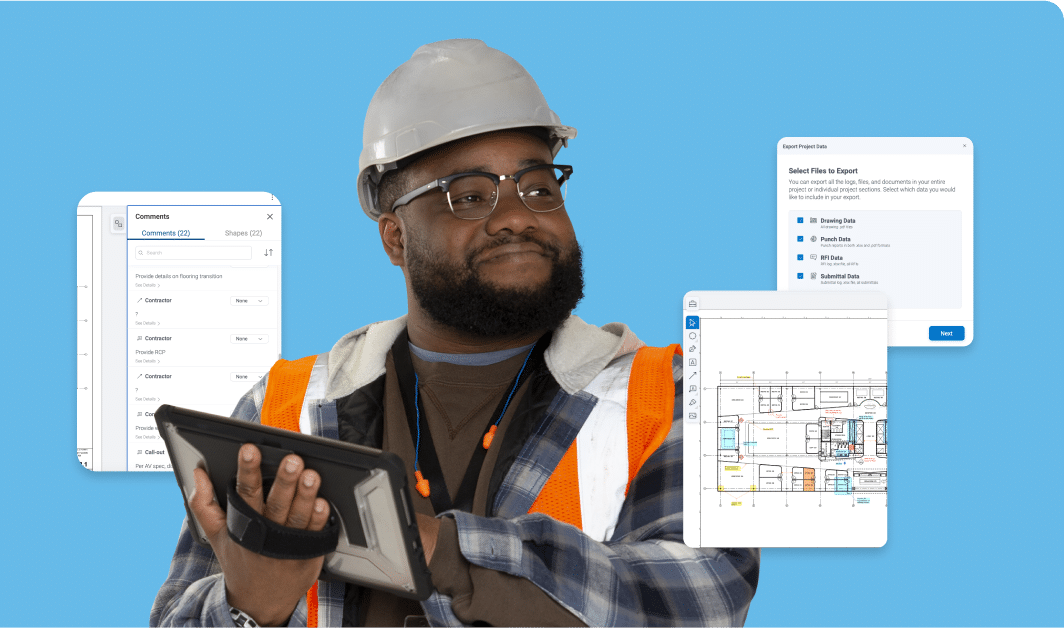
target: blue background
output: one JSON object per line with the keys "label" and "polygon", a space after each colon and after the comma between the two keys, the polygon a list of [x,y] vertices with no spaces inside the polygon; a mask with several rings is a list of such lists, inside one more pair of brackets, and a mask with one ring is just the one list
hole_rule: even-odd
{"label": "blue background", "polygon": [[585,250],[588,291],[577,313],[596,324],[622,319],[653,345],[679,340],[681,296],[691,289],[766,290],[775,289],[775,146],[784,136],[966,136],[975,144],[975,342],[967,348],[889,350],[892,439],[889,541],[882,549],[765,549],[760,586],[748,618],[749,625],[1061,625],[1062,497],[1061,275],[1064,25],[1060,9],[1049,3],[895,3],[599,4],[0,4],[0,198],[3,204],[2,288],[4,433],[7,485],[1,518],[0,623],[32,625],[145,625],[154,594],[164,578],[183,512],[174,480],[167,474],[89,473],[78,465],[74,453],[75,208],[80,197],[95,190],[240,190],[273,192],[284,204],[283,353],[293,358],[326,350],[340,335],[367,322],[400,315],[406,307],[401,275],[383,256],[375,225],[359,211],[354,186],[364,110],[378,84],[420,44],[448,37],[478,37],[514,56],[537,78],[553,109],[580,131],[563,158],[577,167],[567,204]]}

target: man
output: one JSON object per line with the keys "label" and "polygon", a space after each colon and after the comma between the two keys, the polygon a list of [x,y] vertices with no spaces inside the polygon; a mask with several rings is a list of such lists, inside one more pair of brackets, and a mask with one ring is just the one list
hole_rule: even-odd
{"label": "man", "polygon": [[[241,400],[233,416],[272,424],[276,409],[287,402],[302,431],[392,450],[404,461],[435,591],[423,604],[342,583],[315,581],[323,560],[278,560],[255,554],[231,542],[205,474],[198,472],[191,508],[210,538],[213,552],[194,544],[185,522],[171,571],[152,609],[152,624],[244,624],[399,625],[424,615],[431,624],[558,625],[742,624],[757,583],[759,550],[689,549],[682,541],[682,427],[677,417],[673,349],[648,349],[622,324],[596,328],[569,314],[582,296],[581,254],[563,199],[572,167],[554,164],[556,153],[577,131],[561,124],[526,71],[515,60],[475,40],[454,40],[423,46],[381,85],[368,109],[358,194],[365,213],[377,220],[385,253],[405,274],[409,313],[401,319],[369,325],[342,338],[328,354],[279,365]],[[288,456],[267,496],[263,494],[257,449],[245,444],[238,460],[237,490],[251,506],[282,526],[318,531],[328,518],[328,504],[315,495],[320,478],[296,456]],[[292,371],[303,375],[295,394],[287,383]]]}

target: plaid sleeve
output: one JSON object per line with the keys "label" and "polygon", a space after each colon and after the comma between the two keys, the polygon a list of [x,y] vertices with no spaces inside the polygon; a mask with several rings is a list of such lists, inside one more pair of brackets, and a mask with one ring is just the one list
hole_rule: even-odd
{"label": "plaid sleeve", "polygon": [[[692,549],[682,542],[682,425],[679,412],[681,405],[676,403],[672,428],[662,445],[645,463],[630,486],[611,541],[596,542],[576,528],[540,514],[522,516],[511,519],[477,517],[466,513],[454,512],[462,554],[470,563],[530,580],[582,620],[592,626],[719,625],[742,626],[758,581],[760,549]],[[445,612],[434,620],[446,624],[454,619]],[[446,611],[443,604],[426,604],[427,609]]]}
{"label": "plaid sleeve", "polygon": [[213,551],[194,542],[186,519],[183,524],[168,576],[157,595],[151,611],[150,626],[229,626],[233,625],[225,595],[225,586]]}
{"label": "plaid sleeve", "polygon": [[[233,626],[219,564],[210,548],[202,546],[194,541],[187,519],[183,523],[168,576],[156,597],[150,615],[150,626]],[[257,422],[267,380],[264,376],[238,403],[233,413],[234,418]],[[305,602],[301,602],[290,621],[290,625],[306,624]]]}
{"label": "plaid sleeve", "polygon": [[267,373],[246,393],[239,400],[231,415],[232,418],[256,423],[261,422],[260,411],[264,401],[269,374]]}

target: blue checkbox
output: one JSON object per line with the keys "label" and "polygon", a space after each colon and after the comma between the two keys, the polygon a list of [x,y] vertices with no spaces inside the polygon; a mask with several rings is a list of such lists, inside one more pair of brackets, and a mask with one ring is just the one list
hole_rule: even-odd
{"label": "blue checkbox", "polygon": [[804,220],[804,218],[802,217],[798,217],[797,220],[798,224],[802,224]]}
{"label": "blue checkbox", "polygon": [[803,261],[804,259],[804,255],[802,254],[798,254],[797,256],[797,260],[799,261]]}
{"label": "blue checkbox", "polygon": [[803,236],[797,236],[797,241],[799,242],[803,242]]}
{"label": "blue checkbox", "polygon": [[804,273],[797,273],[797,278],[799,279],[803,279],[804,277]]}

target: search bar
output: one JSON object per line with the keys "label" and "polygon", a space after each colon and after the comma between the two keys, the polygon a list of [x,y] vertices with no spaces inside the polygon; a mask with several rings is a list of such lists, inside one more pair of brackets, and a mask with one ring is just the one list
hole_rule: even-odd
{"label": "search bar", "polygon": [[137,246],[135,250],[136,260],[250,260],[252,256],[252,247],[248,246]]}

